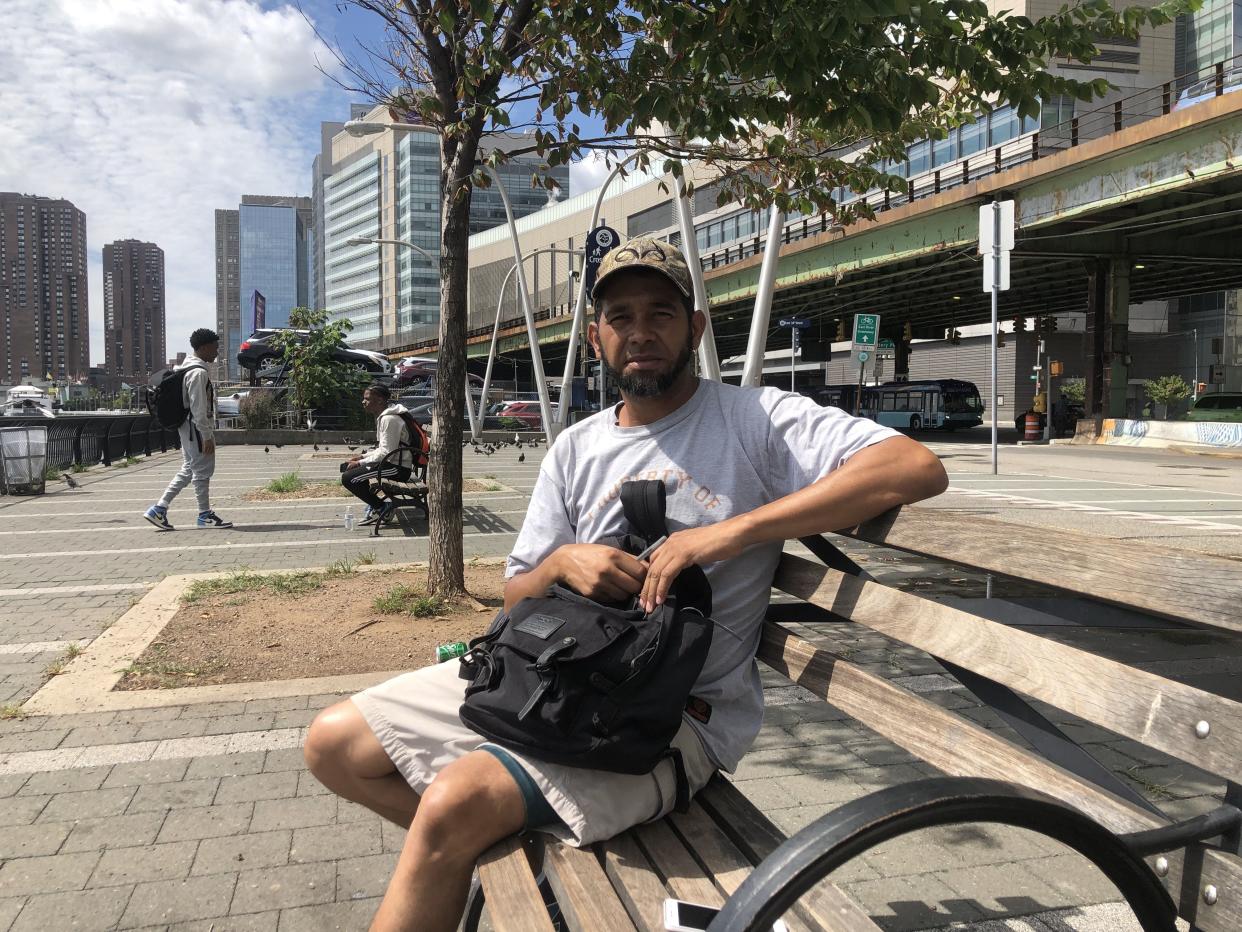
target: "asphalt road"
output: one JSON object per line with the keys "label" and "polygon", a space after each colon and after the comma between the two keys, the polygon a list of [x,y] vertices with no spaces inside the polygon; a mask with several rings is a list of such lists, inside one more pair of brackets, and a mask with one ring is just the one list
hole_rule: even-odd
{"label": "asphalt road", "polygon": [[953,435],[921,434],[917,437],[938,453],[950,473],[950,491],[929,505],[971,509],[999,520],[1064,528],[1115,539],[1142,541],[1242,558],[1242,456],[1189,454],[1153,449],[1084,445],[1020,446],[1004,443],[999,449],[999,471],[993,476],[987,430],[979,429]]}

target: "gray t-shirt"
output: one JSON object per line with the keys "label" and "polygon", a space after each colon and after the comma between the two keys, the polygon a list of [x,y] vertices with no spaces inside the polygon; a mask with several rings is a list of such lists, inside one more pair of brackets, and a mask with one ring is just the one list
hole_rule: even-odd
{"label": "gray t-shirt", "polygon": [[[743,388],[701,379],[693,397],[680,408],[652,424],[621,428],[612,408],[568,428],[544,458],[529,508],[507,565],[507,577],[530,571],[562,544],[595,542],[625,533],[626,525],[619,495],[623,481],[642,479],[663,479],[667,490],[667,523],[670,531],[707,525],[750,511],[814,483],[866,446],[898,435],[892,430],[776,388]],[[782,542],[753,546],[738,558],[703,567],[712,586],[714,630],[711,651],[692,694],[711,706],[707,723],[686,716],[719,766],[732,772],[754,739],[762,723],[762,691],[755,656]]]}

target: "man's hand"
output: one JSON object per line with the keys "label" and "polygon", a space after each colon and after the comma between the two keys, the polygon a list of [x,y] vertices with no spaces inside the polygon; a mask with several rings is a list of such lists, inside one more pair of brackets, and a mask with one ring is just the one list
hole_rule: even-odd
{"label": "man's hand", "polygon": [[572,544],[559,547],[555,555],[557,576],[560,582],[582,595],[600,601],[622,601],[637,594],[643,585],[645,566],[634,557],[614,547],[595,544]]}
{"label": "man's hand", "polygon": [[646,575],[639,598],[640,606],[648,613],[663,603],[673,583],[682,570],[693,564],[704,565],[740,556],[745,545],[730,521],[720,523],[674,532],[655,552],[648,561]]}
{"label": "man's hand", "polygon": [[203,451],[204,455],[209,456],[214,456],[216,449],[216,445],[214,439],[209,439],[204,442]]}
{"label": "man's hand", "polygon": [[347,468],[352,468],[358,465],[363,457],[357,455],[350,458],[347,463]]}

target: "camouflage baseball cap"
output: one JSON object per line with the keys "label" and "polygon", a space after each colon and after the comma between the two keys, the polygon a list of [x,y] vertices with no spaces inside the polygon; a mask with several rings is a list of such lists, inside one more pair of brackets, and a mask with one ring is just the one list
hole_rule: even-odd
{"label": "camouflage baseball cap", "polygon": [[693,294],[689,269],[684,257],[676,247],[664,241],[646,237],[633,238],[606,254],[599,267],[596,281],[591,293],[592,301],[597,300],[606,281],[622,270],[644,268],[657,272],[668,278],[685,298],[692,299]]}

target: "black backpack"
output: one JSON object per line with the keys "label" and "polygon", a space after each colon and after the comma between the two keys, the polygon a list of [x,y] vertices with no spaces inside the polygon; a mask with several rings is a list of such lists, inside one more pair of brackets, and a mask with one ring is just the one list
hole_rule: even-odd
{"label": "black backpack", "polygon": [[189,366],[179,369],[164,369],[154,374],[151,378],[146,395],[147,409],[160,425],[168,430],[178,428],[186,419],[190,413],[184,402],[184,381],[189,371],[202,366]]}
{"label": "black backpack", "polygon": [[[472,641],[461,661],[460,675],[470,681],[459,715],[464,724],[495,743],[535,759],[612,772],[648,774],[664,757],[672,757],[677,770],[677,807],[683,811],[690,796],[681,757],[671,743],[681,726],[682,714],[710,649],[712,634],[710,586],[700,566],[690,566],[678,576],[665,603],[648,615],[640,609],[599,603],[557,585],[544,597],[522,599],[509,614],[501,612],[486,635]],[[624,549],[636,555],[664,534],[665,486],[659,479],[623,483],[620,497],[632,532],[622,542]]]}

